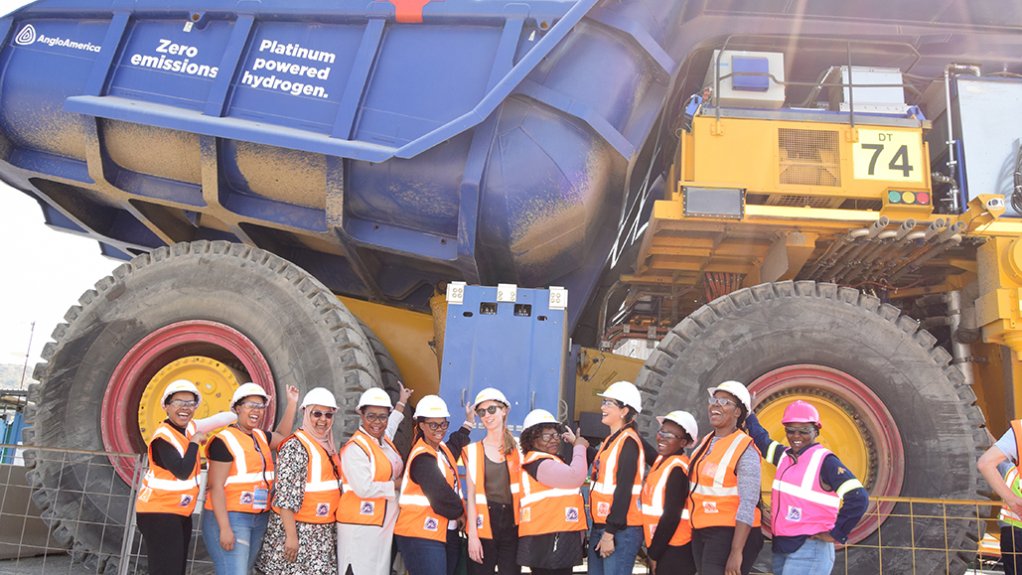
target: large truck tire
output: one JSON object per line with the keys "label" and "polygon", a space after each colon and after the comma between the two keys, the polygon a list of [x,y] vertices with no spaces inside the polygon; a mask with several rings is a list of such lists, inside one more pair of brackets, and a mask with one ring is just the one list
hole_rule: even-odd
{"label": "large truck tire", "polygon": [[[899,310],[857,290],[808,281],[761,284],[711,301],[677,325],[660,343],[636,379],[644,397],[643,414],[662,415],[674,409],[689,410],[698,418],[703,435],[711,430],[707,418],[707,388],[731,378],[746,383],[757,395],[757,412],[777,400],[776,413],[794,396],[813,398],[826,407],[824,426],[851,426],[862,439],[830,446],[844,461],[856,449],[869,452],[864,481],[872,496],[976,499],[981,480],[974,463],[988,440],[972,389],[932,335]],[[918,516],[910,525],[908,503],[871,503],[871,511],[878,509],[881,517],[867,515],[854,532],[850,542],[863,545],[838,554],[835,572],[852,573],[904,572],[911,565],[916,573],[962,573],[975,554],[983,526],[977,521],[948,519],[946,535],[943,521],[919,516],[942,516],[942,506],[914,504],[911,511]],[[975,509],[948,506],[947,515],[970,516]],[[645,433],[655,432],[655,421],[650,417],[642,419]],[[769,495],[764,493],[764,507],[769,506]]]}
{"label": "large truck tire", "polygon": [[[138,411],[142,392],[160,366],[183,356],[209,356],[229,366],[243,377],[264,385],[275,398],[283,398],[286,386],[295,385],[303,392],[319,385],[333,390],[340,408],[333,428],[338,442],[357,427],[356,404],[362,390],[381,384],[379,368],[371,346],[357,320],[330,291],[301,268],[267,251],[235,243],[198,241],[171,245],[132,259],[84,294],[56,329],[34,374],[39,383],[32,391],[33,405],[27,414],[26,444],[102,452],[144,453],[145,443],[139,430]],[[105,456],[75,455],[62,465],[60,459],[27,453],[33,497],[57,539],[72,546],[75,554],[100,569],[115,565],[121,542],[119,529],[104,529],[104,524],[121,526],[133,504],[120,459],[98,464]],[[231,390],[218,390],[216,399],[227,405]],[[276,418],[282,415],[282,402],[275,402]]]}

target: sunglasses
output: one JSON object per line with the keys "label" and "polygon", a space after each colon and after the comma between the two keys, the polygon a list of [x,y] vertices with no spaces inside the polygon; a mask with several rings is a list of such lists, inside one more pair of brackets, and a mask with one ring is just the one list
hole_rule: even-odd
{"label": "sunglasses", "polygon": [[539,439],[544,442],[550,442],[556,440],[560,438],[560,434],[556,431],[551,431],[547,432],[544,432],[538,435]]}
{"label": "sunglasses", "polygon": [[334,416],[334,412],[324,411],[315,410],[310,412],[310,416],[315,419],[322,418],[330,419],[332,420]]}
{"label": "sunglasses", "polygon": [[174,407],[179,408],[194,408],[197,406],[198,402],[194,400],[185,400],[175,399],[168,402],[168,404]]}
{"label": "sunglasses", "polygon": [[785,433],[789,435],[800,435],[807,436],[812,434],[816,430],[809,428],[799,428],[785,427]]}
{"label": "sunglasses", "polygon": [[502,408],[502,406],[496,405],[490,405],[489,407],[483,408],[479,408],[475,410],[476,414],[480,417],[484,417],[487,413],[492,415]]}
{"label": "sunglasses", "polygon": [[370,413],[368,414],[364,414],[363,417],[366,420],[370,422],[386,422],[389,418],[389,414],[376,414]]}
{"label": "sunglasses", "polygon": [[708,402],[709,405],[716,405],[723,406],[732,405],[736,406],[739,404],[736,402],[725,398],[709,397]]}
{"label": "sunglasses", "polygon": [[601,406],[614,406],[619,408],[623,408],[625,406],[622,402],[612,399],[603,399],[601,402]]}
{"label": "sunglasses", "polygon": [[658,430],[656,434],[659,437],[661,437],[667,440],[672,440],[681,438],[680,436],[671,432],[666,431],[662,430]]}
{"label": "sunglasses", "polygon": [[448,429],[450,422],[445,420],[445,421],[439,423],[435,422],[422,422],[432,431],[444,430]]}
{"label": "sunglasses", "polygon": [[244,402],[239,404],[240,407],[256,410],[262,410],[267,407],[267,403],[251,402]]}

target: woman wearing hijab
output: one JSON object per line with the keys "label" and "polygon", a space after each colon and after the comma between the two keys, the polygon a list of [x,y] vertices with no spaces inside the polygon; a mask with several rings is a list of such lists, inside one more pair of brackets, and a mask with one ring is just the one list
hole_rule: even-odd
{"label": "woman wearing hijab", "polygon": [[281,443],[277,458],[275,492],[273,510],[257,564],[258,569],[266,575],[317,575],[336,572],[337,567],[335,519],[341,495],[339,477],[335,461],[337,453],[332,436],[332,426],[337,404],[333,394],[327,389],[319,387],[310,390],[302,401],[303,419],[301,427]]}
{"label": "woman wearing hijab", "polygon": [[274,463],[272,453],[289,434],[293,427],[299,392],[293,385],[286,388],[286,407],[275,431],[267,432],[260,428],[263,423],[269,395],[260,385],[251,382],[240,385],[232,397],[231,408],[238,416],[237,422],[217,433],[207,445],[208,470],[207,483],[207,496],[204,508],[202,536],[215,568],[217,575],[246,575],[253,569],[269,519],[269,496],[272,491],[274,479]]}
{"label": "woman wearing hijab", "polygon": [[403,477],[398,499],[400,509],[395,531],[395,541],[410,575],[454,575],[460,552],[459,521],[465,517],[457,471],[457,461],[463,449],[469,442],[469,426],[474,420],[471,404],[467,405],[465,425],[443,442],[443,438],[448,428],[450,414],[446,404],[438,395],[427,395],[418,402],[414,415],[415,425],[412,447],[408,459],[407,471]]}
{"label": "woman wearing hijab", "polygon": [[403,409],[412,391],[399,383],[401,390],[397,409],[392,409],[388,393],[380,388],[370,388],[362,394],[356,409],[360,419],[360,426],[341,451],[342,494],[337,514],[338,552],[339,575],[388,575],[391,571],[391,554],[394,529],[398,513],[396,486],[404,467],[401,456],[392,441],[394,434],[404,418]]}

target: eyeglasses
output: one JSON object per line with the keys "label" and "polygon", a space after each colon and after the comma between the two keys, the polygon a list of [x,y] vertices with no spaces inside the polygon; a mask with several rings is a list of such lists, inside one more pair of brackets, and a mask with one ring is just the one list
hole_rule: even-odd
{"label": "eyeglasses", "polygon": [[239,404],[242,407],[255,410],[262,410],[267,407],[267,403],[251,402],[244,402]]}
{"label": "eyeglasses", "polygon": [[619,408],[623,408],[625,406],[620,402],[613,399],[604,399],[600,402],[602,406],[614,406]]}
{"label": "eyeglasses", "polygon": [[363,418],[367,421],[372,422],[386,422],[389,418],[389,414],[375,413],[366,413],[368,414],[363,414]]}
{"label": "eyeglasses", "polygon": [[445,421],[437,423],[438,422],[422,422],[432,431],[444,430],[448,429],[450,422],[445,420]]}
{"label": "eyeglasses", "polygon": [[789,435],[802,435],[807,436],[812,434],[815,430],[811,428],[801,428],[785,427],[785,433]]}
{"label": "eyeglasses", "polygon": [[194,408],[197,406],[198,402],[194,400],[187,400],[175,399],[168,402],[168,404],[177,408]]}
{"label": "eyeglasses", "polygon": [[485,408],[479,408],[475,410],[476,413],[480,418],[485,416],[487,413],[492,415],[503,407],[499,405],[491,405]]}
{"label": "eyeglasses", "polygon": [[657,431],[656,435],[663,438],[667,440],[672,440],[681,438],[679,436],[670,432],[661,429]]}
{"label": "eyeglasses", "polygon": [[736,402],[725,398],[711,397],[707,399],[709,405],[716,405],[723,406],[732,405],[736,406],[739,404]]}
{"label": "eyeglasses", "polygon": [[334,415],[334,412],[324,411],[315,410],[310,412],[310,416],[315,419],[322,418],[333,419]]}
{"label": "eyeglasses", "polygon": [[560,434],[554,430],[550,432],[546,432],[539,434],[538,438],[542,441],[546,442],[550,442],[555,440],[559,438]]}

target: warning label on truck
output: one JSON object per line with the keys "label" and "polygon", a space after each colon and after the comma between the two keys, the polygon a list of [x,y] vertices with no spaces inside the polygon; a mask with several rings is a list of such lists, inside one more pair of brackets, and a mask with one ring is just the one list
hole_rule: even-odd
{"label": "warning label on truck", "polygon": [[154,48],[152,53],[133,53],[129,58],[130,65],[146,68],[208,78],[216,78],[218,71],[218,67],[213,65],[195,62],[194,59],[198,57],[200,52],[198,47],[180,43],[161,37]]}
{"label": "warning label on truck", "polygon": [[330,98],[324,85],[330,76],[331,66],[335,61],[336,57],[335,53],[307,48],[299,43],[287,43],[269,39],[262,39],[258,47],[256,54],[242,74],[241,81],[242,85],[287,93],[296,96],[308,96],[324,99]]}

